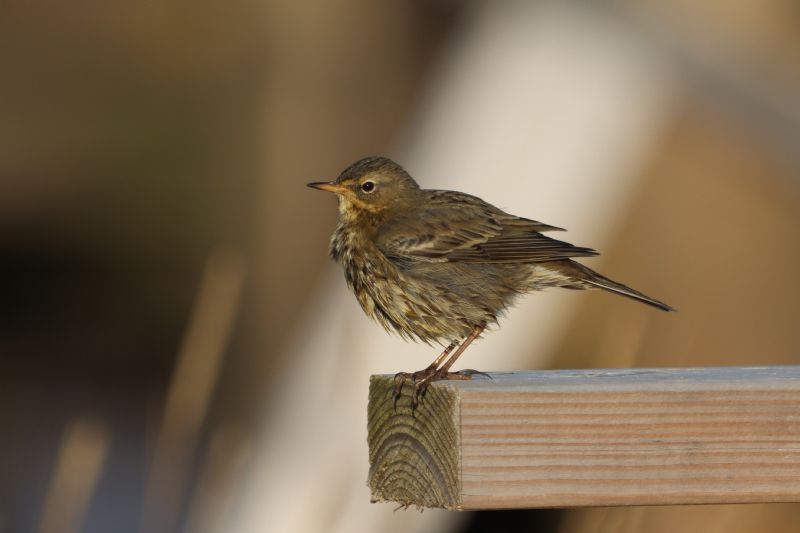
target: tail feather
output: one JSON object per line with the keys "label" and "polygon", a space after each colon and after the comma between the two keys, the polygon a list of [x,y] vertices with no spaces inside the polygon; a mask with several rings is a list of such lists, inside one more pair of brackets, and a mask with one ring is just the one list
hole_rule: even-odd
{"label": "tail feather", "polygon": [[573,261],[569,261],[579,272],[578,277],[583,283],[636,300],[665,311],[675,312],[676,310],[667,304],[624,285],[607,278],[585,266]]}
{"label": "tail feather", "polygon": [[585,279],[584,281],[599,288],[634,299],[643,303],[647,304],[665,311],[677,311],[665,303],[655,299],[619,283],[615,282],[606,278],[600,277],[600,279]]}

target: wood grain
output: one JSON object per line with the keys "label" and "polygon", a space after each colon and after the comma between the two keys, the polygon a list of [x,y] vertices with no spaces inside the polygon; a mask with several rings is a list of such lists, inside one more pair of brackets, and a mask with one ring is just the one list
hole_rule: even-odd
{"label": "wood grain", "polygon": [[394,385],[393,378],[388,376],[371,376],[368,410],[368,431],[370,466],[369,485],[374,501],[395,501],[405,505],[452,508],[458,506],[460,494],[459,461],[459,429],[457,395],[450,387],[431,387],[425,395],[424,403],[412,414],[409,387],[398,401],[396,410],[392,400]]}
{"label": "wood grain", "polygon": [[471,381],[438,382],[431,386],[415,416],[411,417],[409,385],[394,411],[391,400],[392,376],[375,376],[371,378],[368,420],[370,456],[369,484],[375,501],[396,501],[406,505],[460,509],[484,509],[620,505],[779,502],[800,502],[800,367],[730,367],[718,368],[557,371],[493,374],[491,379],[476,377]]}

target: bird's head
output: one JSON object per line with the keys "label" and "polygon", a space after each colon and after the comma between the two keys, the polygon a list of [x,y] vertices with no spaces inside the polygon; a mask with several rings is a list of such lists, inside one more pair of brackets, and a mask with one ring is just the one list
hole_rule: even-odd
{"label": "bird's head", "polygon": [[312,182],[306,186],[334,193],[338,196],[340,213],[343,219],[356,219],[363,215],[372,215],[381,218],[396,209],[401,209],[414,203],[420,191],[419,186],[401,166],[386,157],[375,156],[362,159],[352,164],[341,173],[336,180],[329,182]]}

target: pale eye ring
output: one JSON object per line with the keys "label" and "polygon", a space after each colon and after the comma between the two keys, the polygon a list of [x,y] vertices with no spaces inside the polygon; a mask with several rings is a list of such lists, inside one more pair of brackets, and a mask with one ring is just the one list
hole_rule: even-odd
{"label": "pale eye ring", "polygon": [[363,192],[367,193],[371,193],[375,188],[375,182],[369,180],[364,182],[363,182],[360,187]]}

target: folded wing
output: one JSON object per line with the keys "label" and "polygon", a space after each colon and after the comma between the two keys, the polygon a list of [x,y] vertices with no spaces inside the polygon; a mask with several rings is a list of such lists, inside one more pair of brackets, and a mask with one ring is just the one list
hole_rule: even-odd
{"label": "folded wing", "polygon": [[437,262],[503,263],[530,263],[551,261],[577,257],[598,255],[593,249],[579,247],[542,235],[541,232],[561,230],[556,227],[511,215],[472,196],[450,191],[432,191],[431,196],[425,207],[403,217],[389,221],[382,226],[376,244],[388,258]]}

